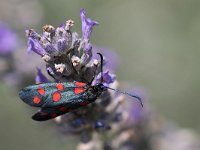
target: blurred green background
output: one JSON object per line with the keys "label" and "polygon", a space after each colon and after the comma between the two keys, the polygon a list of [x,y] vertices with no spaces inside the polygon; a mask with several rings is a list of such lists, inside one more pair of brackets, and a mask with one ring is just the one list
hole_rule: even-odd
{"label": "blurred green background", "polygon": [[[77,31],[81,36],[81,24],[79,14],[80,7],[86,8],[87,16],[97,21],[101,24],[94,29],[92,36],[92,44],[102,46],[114,51],[119,55],[120,66],[116,73],[118,80],[129,83],[135,87],[144,89],[146,96],[156,113],[163,116],[168,120],[173,122],[181,127],[187,128],[191,128],[200,133],[200,119],[199,115],[200,111],[199,91],[200,87],[200,69],[199,65],[200,61],[200,1],[198,0],[103,0],[99,1],[95,0],[40,0],[32,2],[31,0],[0,0],[0,19],[10,24],[17,32],[21,39],[21,43],[25,48],[27,40],[24,31],[27,28],[34,28],[41,33],[41,27],[45,24],[51,24],[55,27],[68,19],[74,20],[76,24],[73,31]],[[0,93],[1,97],[0,104],[0,149],[12,150],[13,149],[49,149],[64,149],[74,147],[74,138],[64,138],[57,134],[54,126],[52,122],[42,123],[33,122],[30,118],[31,114],[30,107],[26,106],[18,97],[17,93],[18,91],[11,87],[7,87],[2,81],[0,87]],[[25,49],[20,49],[19,53],[26,53]]]}

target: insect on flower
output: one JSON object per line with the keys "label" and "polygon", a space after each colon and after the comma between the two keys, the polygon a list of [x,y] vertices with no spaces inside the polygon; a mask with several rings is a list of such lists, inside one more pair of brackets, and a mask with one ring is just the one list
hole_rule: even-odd
{"label": "insect on flower", "polygon": [[[87,83],[85,83],[74,81],[75,82],[46,83],[31,85],[22,89],[19,93],[20,98],[26,103],[34,107],[40,107],[41,109],[36,114],[32,116],[32,119],[38,121],[45,121],[56,117],[64,114],[80,107],[88,105],[88,104],[93,102],[101,95],[103,91],[108,89],[113,90],[117,92],[131,96],[137,99],[141,104],[143,106],[142,102],[140,97],[133,95],[129,93],[120,91],[121,90],[111,88],[104,85],[103,84],[103,77],[101,74],[101,82],[95,85],[92,85],[92,81],[94,80],[95,76],[93,76],[93,78],[91,82]],[[96,54],[100,55],[101,61],[101,73],[102,75],[103,69],[103,58],[102,54],[98,53]]]}

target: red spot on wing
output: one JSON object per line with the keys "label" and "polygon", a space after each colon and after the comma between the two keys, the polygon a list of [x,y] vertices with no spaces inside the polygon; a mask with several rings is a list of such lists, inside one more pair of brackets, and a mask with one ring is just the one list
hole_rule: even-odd
{"label": "red spot on wing", "polygon": [[45,93],[45,92],[44,88],[40,87],[37,89],[37,90],[40,95],[44,95]]}
{"label": "red spot on wing", "polygon": [[85,101],[80,103],[81,106],[85,106],[89,104],[89,102]]}
{"label": "red spot on wing", "polygon": [[86,86],[86,84],[81,82],[75,82],[75,85],[81,87]]}
{"label": "red spot on wing", "polygon": [[58,92],[54,92],[52,96],[52,100],[55,102],[58,102],[61,98],[61,94]]}
{"label": "red spot on wing", "polygon": [[[74,93],[77,94],[79,94],[83,92],[84,90],[84,88],[82,87],[86,86],[86,84],[81,82],[75,82],[75,86],[79,86],[78,87],[74,89]],[[80,88],[79,89],[79,87],[80,87]]]}
{"label": "red spot on wing", "polygon": [[33,100],[33,101],[35,104],[39,104],[41,100],[38,96],[35,96]]}
{"label": "red spot on wing", "polygon": [[52,113],[51,116],[51,118],[53,118],[57,117],[57,114],[56,113]]}
{"label": "red spot on wing", "polygon": [[62,90],[64,89],[64,85],[62,83],[58,83],[57,85],[56,83],[56,88],[61,91]]}
{"label": "red spot on wing", "polygon": [[83,92],[84,90],[84,88],[75,88],[74,91],[75,94],[79,94]]}

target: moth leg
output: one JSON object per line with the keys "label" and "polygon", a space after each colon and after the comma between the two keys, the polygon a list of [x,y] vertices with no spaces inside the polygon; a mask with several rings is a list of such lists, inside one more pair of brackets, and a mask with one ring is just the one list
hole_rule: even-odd
{"label": "moth leg", "polygon": [[95,78],[97,69],[97,67],[98,65],[97,64],[92,78],[90,82],[89,83],[90,86]]}
{"label": "moth leg", "polygon": [[[100,57],[100,67],[101,71],[100,69],[101,75],[101,84],[103,81],[103,75],[102,77],[103,71],[103,55],[101,53],[97,53]],[[98,64],[97,64],[95,69],[94,74],[91,81],[90,80],[89,85],[91,85],[93,81],[95,78],[95,77],[97,70]]]}
{"label": "moth leg", "polygon": [[51,70],[47,70],[48,75],[50,76],[55,80],[56,80],[55,76],[49,71]]}

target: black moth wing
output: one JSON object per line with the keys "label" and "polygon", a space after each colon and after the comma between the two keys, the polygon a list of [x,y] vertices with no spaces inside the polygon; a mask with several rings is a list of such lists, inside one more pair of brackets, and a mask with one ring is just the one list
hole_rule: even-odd
{"label": "black moth wing", "polygon": [[77,88],[81,88],[77,86],[76,87],[75,82],[67,82],[65,83],[46,83],[33,85],[26,87],[20,91],[19,95],[20,97],[23,101],[31,106],[36,107],[48,108],[55,107],[72,103],[73,101],[78,100],[82,98],[83,93],[84,92],[75,94],[74,91]]}

